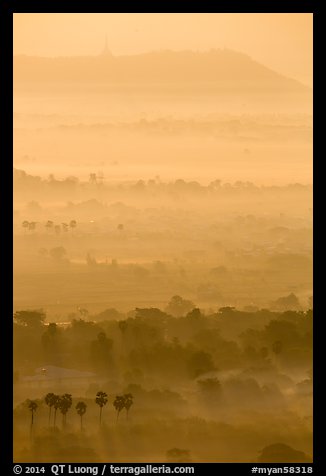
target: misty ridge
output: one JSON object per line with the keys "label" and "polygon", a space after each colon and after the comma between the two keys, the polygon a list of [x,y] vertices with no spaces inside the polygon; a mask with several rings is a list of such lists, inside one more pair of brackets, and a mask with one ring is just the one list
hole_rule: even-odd
{"label": "misty ridge", "polygon": [[155,51],[142,54],[116,57],[108,52],[103,55],[91,57],[59,57],[53,58],[31,57],[22,55],[14,57],[14,73],[16,82],[53,82],[67,81],[110,83],[119,83],[118,84],[138,82],[143,83],[199,83],[203,87],[208,88],[207,93],[211,93],[210,83],[227,90],[235,88],[237,83],[240,89],[254,89],[261,88],[283,90],[283,92],[296,91],[303,93],[307,92],[311,89],[299,82],[281,75],[255,61],[247,55],[228,49],[216,49],[205,52],[184,51],[180,52],[170,51]]}
{"label": "misty ridge", "polygon": [[14,56],[14,305],[14,449],[16,462],[244,462],[310,462],[312,458],[312,327],[313,323],[312,238],[312,89],[277,73],[244,54],[225,49],[202,52],[159,51],[129,56],[114,56],[107,50],[100,56],[47,58]]}
{"label": "misty ridge", "polygon": [[[139,55],[115,57],[109,54],[91,57],[43,58],[18,56],[14,58],[14,165],[37,175],[44,175],[49,168],[61,176],[76,174],[85,179],[97,163],[107,177],[117,181],[148,179],[159,176],[165,181],[180,178],[208,183],[216,176],[216,170],[221,170],[225,181],[252,181],[262,184],[271,183],[312,182],[311,150],[312,146],[312,91],[296,81],[284,77],[261,65],[246,55],[229,50],[214,50],[206,53],[190,52],[155,52]],[[266,165],[272,162],[276,165],[271,169]],[[125,70],[125,81],[120,77]]]}

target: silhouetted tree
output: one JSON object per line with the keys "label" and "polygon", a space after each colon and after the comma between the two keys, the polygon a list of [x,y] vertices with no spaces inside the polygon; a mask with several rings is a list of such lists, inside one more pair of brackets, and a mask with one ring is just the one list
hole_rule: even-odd
{"label": "silhouetted tree", "polygon": [[89,176],[89,182],[92,184],[97,184],[97,177],[96,173],[91,173]]}
{"label": "silhouetted tree", "polygon": [[113,401],[113,406],[114,406],[117,412],[117,422],[120,413],[123,409],[125,406],[125,401],[124,396],[116,396],[114,402]]}
{"label": "silhouetted tree", "polygon": [[70,228],[73,230],[76,228],[77,224],[76,220],[71,220],[69,224]]}
{"label": "silhouetted tree", "polygon": [[98,392],[97,392],[95,401],[98,406],[99,404],[100,409],[99,420],[100,425],[101,425],[102,419],[102,411],[103,407],[107,404],[108,400],[106,392],[100,391]]}
{"label": "silhouetted tree", "polygon": [[71,394],[67,394],[67,393],[63,395],[62,395],[59,400],[59,408],[63,416],[63,425],[65,428],[66,424],[66,419],[67,413],[70,408],[72,404],[72,398]]}
{"label": "silhouetted tree", "polygon": [[83,426],[83,416],[86,412],[87,406],[84,401],[79,401],[81,402],[78,402],[75,408],[76,408],[77,412],[80,417],[80,420],[81,430],[82,432]]}
{"label": "silhouetted tree", "polygon": [[50,220],[48,220],[45,225],[46,228],[49,232],[52,228],[53,230],[54,225],[54,222]]}
{"label": "silhouetted tree", "polygon": [[124,398],[124,406],[126,409],[126,414],[128,420],[129,415],[129,411],[131,407],[133,404],[133,395],[130,393],[128,393],[123,396]]}
{"label": "silhouetted tree", "polygon": [[202,316],[201,312],[199,308],[195,308],[193,309],[189,312],[187,313],[186,317],[189,318],[195,319],[198,318],[202,317]]}
{"label": "silhouetted tree", "polygon": [[193,309],[195,308],[195,306],[190,300],[186,300],[181,297],[177,295],[176,295],[174,296],[173,296],[165,309],[166,312],[176,317],[179,317],[184,315],[189,312]]}
{"label": "silhouetted tree", "polygon": [[44,399],[47,406],[48,404],[49,408],[49,424],[50,426],[51,418],[51,414],[52,408],[55,402],[55,394],[53,393],[48,393],[45,397]]}
{"label": "silhouetted tree", "polygon": [[54,428],[56,425],[56,418],[57,410],[59,409],[60,405],[60,396],[58,395],[54,395],[53,399],[54,415]]}
{"label": "silhouetted tree", "polygon": [[29,222],[26,220],[25,219],[22,223],[22,227],[25,229],[25,233],[29,228]]}
{"label": "silhouetted tree", "polygon": [[34,328],[42,326],[46,317],[46,315],[43,310],[31,310],[27,311],[16,311],[14,315],[14,321],[19,325],[25,326],[34,327]]}
{"label": "silhouetted tree", "polygon": [[34,418],[34,414],[38,407],[38,405],[36,401],[28,400],[28,407],[31,412],[31,435],[33,432]]}
{"label": "silhouetted tree", "polygon": [[209,184],[209,186],[210,188],[215,189],[219,189],[221,186],[222,181],[218,179],[217,179],[213,181]]}

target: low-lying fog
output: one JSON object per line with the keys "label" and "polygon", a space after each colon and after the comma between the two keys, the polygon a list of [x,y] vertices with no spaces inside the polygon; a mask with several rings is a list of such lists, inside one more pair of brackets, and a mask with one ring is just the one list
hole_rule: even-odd
{"label": "low-lying fog", "polygon": [[267,93],[264,89],[217,91],[200,87],[132,85],[116,86],[60,82],[15,82],[14,115],[14,438],[15,462],[89,462],[93,461],[148,462],[224,461],[297,462],[312,461],[312,126],[310,92],[296,84],[296,96],[279,90],[292,84],[279,77],[276,89]]}

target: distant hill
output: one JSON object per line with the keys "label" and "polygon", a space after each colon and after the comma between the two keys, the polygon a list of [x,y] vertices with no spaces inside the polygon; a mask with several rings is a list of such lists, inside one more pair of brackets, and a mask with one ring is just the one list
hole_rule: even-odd
{"label": "distant hill", "polygon": [[29,83],[65,83],[69,82],[88,83],[100,83],[110,85],[141,85],[150,84],[154,87],[182,86],[188,88],[234,90],[270,90],[301,93],[309,93],[310,89],[297,81],[283,76],[255,61],[247,55],[227,49],[218,49],[204,52],[181,51],[183,52],[163,51],[128,56],[124,56],[60,57],[51,58],[22,56],[14,56],[14,81],[17,86],[20,82]]}

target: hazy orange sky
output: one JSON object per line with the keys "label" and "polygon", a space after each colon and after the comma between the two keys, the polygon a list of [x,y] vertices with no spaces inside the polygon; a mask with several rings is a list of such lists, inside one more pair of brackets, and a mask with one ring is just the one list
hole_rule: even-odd
{"label": "hazy orange sky", "polygon": [[288,14],[276,13],[259,14],[254,13],[234,14],[211,13],[207,14],[177,13],[88,13],[55,13],[47,14],[15,13],[14,18],[14,54],[22,54],[44,56],[94,55],[100,53],[103,48],[106,34],[111,52],[116,55],[131,54],[160,49],[169,49],[178,50],[182,49],[203,50],[214,48],[229,48],[246,53],[258,61],[285,75],[295,78],[312,86],[313,20],[313,14],[292,13]]}

